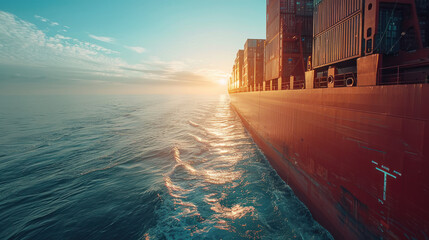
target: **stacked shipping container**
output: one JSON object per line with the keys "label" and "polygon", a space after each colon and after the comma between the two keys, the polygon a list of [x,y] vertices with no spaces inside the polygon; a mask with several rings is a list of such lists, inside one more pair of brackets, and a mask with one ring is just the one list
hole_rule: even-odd
{"label": "stacked shipping container", "polygon": [[[429,2],[425,0],[401,0],[400,2],[392,0],[383,1],[377,0],[314,0],[314,6],[312,0],[267,0],[266,38],[263,57],[264,65],[261,69],[255,68],[255,75],[262,74],[263,78],[261,83],[266,81],[265,90],[304,88],[304,73],[306,68],[315,70],[307,76],[315,75],[315,79],[308,82],[310,88],[315,87],[368,85],[396,83],[401,81],[400,70],[391,67],[410,63],[416,58],[422,58],[426,56],[425,50],[420,50],[429,47]],[[246,45],[242,63],[238,52],[232,76],[232,88],[241,91],[248,91],[252,85],[256,90],[257,82],[249,72],[253,66],[249,59],[253,52],[247,52]],[[327,77],[331,74],[334,78],[334,84],[329,86]],[[366,76],[357,82],[356,77],[359,73],[358,61],[360,64],[361,76]],[[366,65],[381,68],[381,72],[365,67]],[[377,55],[370,60],[362,58],[370,55]],[[415,58],[407,57],[416,50]],[[374,78],[375,75],[380,75],[383,79]],[[415,71],[419,69],[411,69],[404,72]],[[312,54],[311,63],[308,57]],[[374,79],[369,82],[365,79]],[[369,61],[373,63],[364,64]]]}
{"label": "stacked shipping container", "polygon": [[271,80],[276,79],[280,77],[280,0],[267,0],[267,10],[266,33],[265,58],[265,73],[264,80]]}
{"label": "stacked shipping container", "polygon": [[251,39],[248,39],[245,43],[244,48],[244,52],[243,71],[243,80],[244,86],[248,86],[253,85],[254,78],[253,74],[249,74],[254,68],[254,64],[252,60],[250,60],[254,58],[255,50],[255,40]]}
{"label": "stacked shipping container", "polygon": [[311,54],[312,46],[312,17],[313,1],[309,0],[294,1],[280,0],[269,0],[267,3],[267,39],[265,49],[265,81],[275,80],[281,78],[289,85],[289,76],[294,76],[298,79],[304,79],[305,63]]}
{"label": "stacked shipping container", "polygon": [[243,87],[243,66],[244,54],[244,50],[239,50],[236,55],[235,63],[234,68],[234,79],[236,88],[240,88]]}
{"label": "stacked shipping container", "polygon": [[416,0],[416,6],[418,14],[419,19],[420,29],[422,37],[423,47],[429,47],[429,1],[427,0]]}
{"label": "stacked shipping container", "polygon": [[[244,87],[246,87],[248,91],[255,88],[255,83],[261,83],[261,74],[263,70],[263,62],[260,60],[263,55],[263,51],[264,41],[263,39],[248,39],[244,46],[244,51],[243,74],[243,81]],[[259,69],[259,71],[256,70]]]}
{"label": "stacked shipping container", "polygon": [[[301,82],[301,88],[303,87],[303,83],[306,62],[311,55],[312,45],[312,28],[313,22],[312,18],[313,4],[313,0],[267,0],[267,6],[266,41],[260,40],[256,42],[256,50],[253,49],[248,52],[248,41],[246,43],[243,55],[243,63],[240,62],[240,50],[237,54],[232,74],[232,80],[230,89],[238,89],[245,88],[249,91],[251,86],[255,89],[261,89],[257,86],[262,86],[264,81],[268,81],[280,79],[284,79],[285,86],[282,88],[295,88],[289,85],[289,77],[293,76]],[[278,81],[272,81],[272,84],[276,85]],[[254,56],[254,51],[259,52]],[[256,67],[252,66],[256,63]],[[252,70],[255,73],[251,74]],[[252,47],[255,47],[253,43]]]}
{"label": "stacked shipping container", "polygon": [[314,28],[313,51],[312,63],[314,68],[322,67],[327,65],[361,56],[362,38],[362,0],[318,0],[314,6]]}
{"label": "stacked shipping container", "polygon": [[255,66],[254,71],[254,90],[258,89],[259,90],[263,84],[264,76],[264,52],[265,40],[258,40],[256,46],[256,53],[254,57]]}
{"label": "stacked shipping container", "polygon": [[[288,84],[289,76],[294,76],[299,80],[304,80],[305,64],[312,51],[312,46],[313,6],[313,1],[306,1],[281,1],[281,16],[282,50],[282,76]],[[287,88],[296,88],[297,84],[295,82],[295,87],[290,86]]]}
{"label": "stacked shipping container", "polygon": [[231,84],[230,82],[230,88],[229,86],[230,91],[234,91],[232,90],[236,89],[235,74],[235,60],[232,68],[232,70],[230,80]]}

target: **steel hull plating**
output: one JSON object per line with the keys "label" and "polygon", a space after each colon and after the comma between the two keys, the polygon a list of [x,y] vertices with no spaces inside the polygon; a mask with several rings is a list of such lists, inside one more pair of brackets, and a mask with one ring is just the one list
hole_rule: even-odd
{"label": "steel hull plating", "polygon": [[231,103],[255,140],[279,174],[294,190],[298,197],[308,206],[314,217],[338,239],[429,239],[429,131],[429,86],[422,84],[406,85],[279,91],[253,92],[231,94]]}

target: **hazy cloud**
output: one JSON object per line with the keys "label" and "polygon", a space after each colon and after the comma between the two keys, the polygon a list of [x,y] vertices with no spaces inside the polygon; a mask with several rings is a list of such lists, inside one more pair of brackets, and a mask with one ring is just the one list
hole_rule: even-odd
{"label": "hazy cloud", "polygon": [[135,47],[129,46],[124,46],[127,48],[133,51],[141,54],[142,53],[146,51],[146,49],[142,47],[134,46]]}
{"label": "hazy cloud", "polygon": [[114,42],[114,39],[110,37],[101,36],[97,36],[95,35],[89,34],[89,37],[96,40],[109,43]]}
{"label": "hazy cloud", "polygon": [[[21,19],[12,14],[0,10],[0,46],[2,54],[0,54],[0,83],[9,86],[19,82],[32,82],[28,86],[35,86],[39,84],[41,89],[48,82],[52,84],[79,84],[84,87],[85,81],[88,85],[101,84],[123,84],[159,86],[167,84],[188,86],[210,84],[217,81],[216,71],[204,70],[194,70],[183,61],[163,61],[157,58],[137,64],[130,64],[118,57],[118,52],[95,44],[60,34],[51,36],[37,28],[37,26]],[[94,39],[106,42],[113,42],[113,38],[90,35]],[[145,51],[143,47],[132,47],[132,50],[140,53]],[[37,15],[39,21],[48,20]]]}
{"label": "hazy cloud", "polygon": [[116,51],[102,47],[98,45],[58,34],[54,36],[49,36],[37,28],[34,24],[24,21],[9,13],[0,12],[0,41],[5,47],[4,52],[0,57],[0,63],[36,66],[66,66],[70,68],[90,69],[94,70],[118,64],[125,64],[125,62],[118,58],[107,57],[107,55],[118,53]]}

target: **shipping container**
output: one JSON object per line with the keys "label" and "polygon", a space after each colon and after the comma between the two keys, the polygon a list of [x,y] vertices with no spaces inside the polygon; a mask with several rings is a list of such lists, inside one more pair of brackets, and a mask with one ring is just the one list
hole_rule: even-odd
{"label": "shipping container", "polygon": [[280,31],[280,26],[279,22],[280,16],[280,0],[269,0],[271,1],[267,1],[266,26],[266,39],[269,43],[276,35],[278,35]]}
{"label": "shipping container", "polygon": [[265,40],[261,41],[258,41],[256,49],[255,60],[255,74],[254,72],[255,78],[255,87],[262,84],[264,76],[264,52]]}
{"label": "shipping container", "polygon": [[[264,59],[263,58],[263,51],[264,39],[248,39],[244,46],[244,51],[243,74],[243,79],[244,87],[247,87],[248,90],[250,87],[254,87],[256,75],[257,64],[261,64],[260,58]],[[259,75],[263,72],[263,68],[259,67],[258,70],[260,71]],[[256,61],[258,57],[259,61]]]}
{"label": "shipping container", "polygon": [[235,61],[234,59],[234,63],[232,68],[231,79],[232,84],[231,89],[236,89],[237,87],[235,73]]}
{"label": "shipping container", "polygon": [[280,0],[267,0],[266,25],[266,38],[264,58],[265,58],[264,63],[265,61],[264,78],[266,80],[275,79],[279,77],[280,69],[280,60],[279,62],[280,54]]}
{"label": "shipping container", "polygon": [[265,75],[264,79],[267,80],[275,79],[279,77],[280,69],[280,37],[278,34],[277,36],[273,38],[269,43],[267,40],[267,43],[265,47]]}
{"label": "shipping container", "polygon": [[416,7],[419,20],[420,28],[422,39],[423,47],[429,47],[429,1],[427,0],[416,0]]}
{"label": "shipping container", "polygon": [[288,80],[291,75],[295,76],[299,79],[303,79],[305,70],[303,67],[308,58],[311,54],[312,46],[312,28],[313,23],[312,19],[313,5],[313,1],[307,0],[301,1],[271,0],[267,2],[267,37],[265,49],[265,72],[264,77],[265,81],[273,80],[276,87],[277,82],[276,80],[280,78]]}
{"label": "shipping container", "polygon": [[235,70],[234,74],[235,76],[236,88],[240,88],[243,87],[243,68],[244,54],[244,50],[238,50],[235,61]]}
{"label": "shipping container", "polygon": [[313,49],[312,64],[313,68],[318,68],[362,56],[362,31],[363,25],[362,0],[319,0],[314,4],[313,35]]}
{"label": "shipping container", "polygon": [[314,35],[316,36],[320,33],[337,24],[355,14],[362,12],[362,0],[319,0],[315,1],[314,8],[314,13],[313,17],[314,21]]}
{"label": "shipping container", "polygon": [[362,22],[362,16],[360,13],[338,23],[334,26],[325,31],[322,32],[314,37],[313,42],[313,47],[314,47],[312,60],[313,62],[313,68],[321,67],[338,62],[343,61],[361,56]]}

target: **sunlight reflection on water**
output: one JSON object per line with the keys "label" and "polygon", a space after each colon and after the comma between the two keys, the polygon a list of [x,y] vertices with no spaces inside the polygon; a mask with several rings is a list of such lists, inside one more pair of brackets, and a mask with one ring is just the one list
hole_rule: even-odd
{"label": "sunlight reflection on water", "polygon": [[[298,236],[294,233],[306,229],[319,229],[323,234],[313,236],[309,235],[314,239],[324,239],[330,237],[316,222],[307,222],[301,226],[302,230],[295,229],[291,230],[287,218],[295,212],[285,209],[279,216],[273,213],[279,211],[277,201],[283,201],[279,204],[287,204],[287,200],[296,203],[296,198],[279,195],[263,196],[277,184],[284,184],[270,167],[241,125],[238,118],[229,106],[229,99],[223,95],[214,106],[204,106],[204,112],[199,109],[195,117],[185,122],[189,126],[187,134],[188,139],[177,139],[177,143],[172,150],[172,154],[175,164],[172,169],[164,178],[169,195],[164,197],[164,205],[159,208],[157,212],[159,221],[158,225],[149,231],[149,235],[158,238],[162,236],[168,238],[204,237],[211,236],[215,238],[221,236],[226,239],[247,238],[260,238],[264,237],[286,239],[290,230],[290,236]],[[265,174],[265,180],[258,176],[259,172],[268,170],[272,172],[269,178]],[[203,153],[194,155],[197,148],[204,149]],[[260,184],[264,181],[270,181],[268,187]],[[276,233],[272,233],[273,227],[282,230]],[[168,227],[172,225],[177,226],[174,230]]]}
{"label": "sunlight reflection on water", "polygon": [[238,117],[230,108],[228,96],[148,96],[75,97],[63,98],[52,97],[8,99],[0,102],[0,183],[0,239],[210,239],[331,239],[330,235],[313,219],[308,211],[271,167],[243,127]]}

